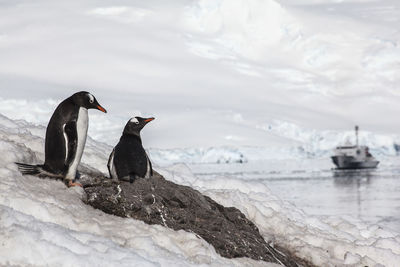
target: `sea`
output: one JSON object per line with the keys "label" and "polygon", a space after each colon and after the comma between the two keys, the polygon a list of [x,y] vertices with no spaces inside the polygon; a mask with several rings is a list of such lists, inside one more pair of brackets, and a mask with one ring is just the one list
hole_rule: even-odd
{"label": "sea", "polygon": [[349,221],[365,223],[371,225],[377,225],[388,230],[400,232],[400,165],[397,157],[391,157],[375,169],[355,170],[339,170],[335,169],[329,158],[315,159],[275,160],[262,161],[240,164],[193,164],[189,166],[196,176],[205,180],[220,176],[228,176],[232,178],[263,183],[277,196],[283,200],[291,203],[308,214],[318,216],[329,216],[342,217]]}

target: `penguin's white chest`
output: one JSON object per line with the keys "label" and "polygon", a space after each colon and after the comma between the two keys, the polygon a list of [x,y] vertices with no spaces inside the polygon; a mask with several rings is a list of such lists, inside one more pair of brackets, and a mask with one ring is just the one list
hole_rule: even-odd
{"label": "penguin's white chest", "polygon": [[85,108],[81,107],[79,110],[76,125],[77,129],[77,146],[76,153],[70,166],[69,166],[66,178],[71,180],[75,179],[76,174],[78,166],[81,160],[86,141],[88,128],[88,110]]}

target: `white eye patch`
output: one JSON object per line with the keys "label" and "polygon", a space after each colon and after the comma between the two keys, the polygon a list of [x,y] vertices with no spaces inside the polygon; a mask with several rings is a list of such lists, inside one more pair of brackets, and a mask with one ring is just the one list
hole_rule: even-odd
{"label": "white eye patch", "polygon": [[89,93],[88,92],[89,102],[92,103],[94,102],[94,96]]}
{"label": "white eye patch", "polygon": [[134,117],[130,119],[130,122],[137,124],[139,124],[139,122],[136,117]]}

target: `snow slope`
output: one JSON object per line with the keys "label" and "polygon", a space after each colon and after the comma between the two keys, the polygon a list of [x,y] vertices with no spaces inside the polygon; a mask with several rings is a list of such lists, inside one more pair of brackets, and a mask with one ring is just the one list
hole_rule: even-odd
{"label": "snow slope", "polygon": [[[0,148],[2,156],[0,171],[0,234],[2,242],[0,248],[0,265],[12,265],[93,266],[97,265],[118,266],[194,266],[201,264],[215,266],[256,266],[261,264],[249,259],[228,260],[220,257],[211,246],[191,233],[180,231],[176,232],[160,226],[151,226],[132,219],[124,219],[109,215],[85,205],[81,200],[83,193],[80,188],[67,189],[61,182],[20,175],[13,162],[43,162],[43,140],[44,128],[31,125],[23,121],[12,121],[0,114]],[[83,161],[87,166],[106,171],[106,153],[112,148],[89,139]]]}
{"label": "snow slope", "polygon": [[[0,248],[0,265],[28,265],[87,266],[100,264],[130,266],[134,265],[147,266],[159,265],[164,266],[188,266],[201,264],[213,266],[253,266],[265,264],[246,259],[229,260],[220,257],[211,246],[191,233],[180,231],[176,232],[160,226],[151,226],[135,220],[107,215],[84,204],[81,200],[83,193],[81,188],[66,188],[62,182],[28,176],[21,176],[14,163],[15,161],[34,163],[43,161],[43,144],[44,128],[22,121],[14,121],[0,115],[0,151],[3,159],[0,163],[0,234],[2,241]],[[157,169],[168,179],[177,183],[192,186],[224,205],[237,207],[258,226],[263,236],[268,240],[290,249],[300,257],[308,260],[319,266],[334,266],[346,264],[371,265],[378,263],[394,267],[400,260],[400,235],[382,229],[378,226],[350,222],[340,218],[318,217],[309,216],[288,203],[282,201],[260,182],[239,180],[228,177],[219,177],[211,179],[195,177],[185,165],[174,165],[166,169]],[[89,139],[83,158],[84,166],[105,172],[108,153],[110,146]]]}

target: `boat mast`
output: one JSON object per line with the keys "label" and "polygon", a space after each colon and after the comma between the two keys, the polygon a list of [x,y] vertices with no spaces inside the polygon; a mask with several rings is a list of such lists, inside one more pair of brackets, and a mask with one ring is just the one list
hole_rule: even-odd
{"label": "boat mast", "polygon": [[355,128],[356,138],[356,145],[358,148],[358,132],[359,128],[356,124]]}

